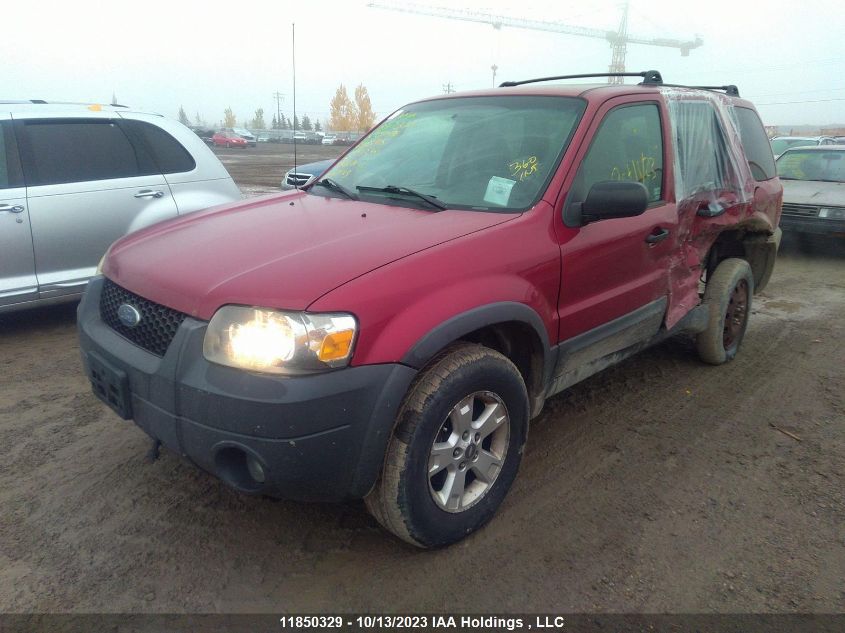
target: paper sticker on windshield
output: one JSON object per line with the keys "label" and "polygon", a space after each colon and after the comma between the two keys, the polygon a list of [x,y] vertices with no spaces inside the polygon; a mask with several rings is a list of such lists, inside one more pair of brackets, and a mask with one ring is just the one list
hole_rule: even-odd
{"label": "paper sticker on windshield", "polygon": [[490,178],[483,200],[488,203],[501,206],[507,206],[512,189],[517,181],[500,177],[494,176]]}

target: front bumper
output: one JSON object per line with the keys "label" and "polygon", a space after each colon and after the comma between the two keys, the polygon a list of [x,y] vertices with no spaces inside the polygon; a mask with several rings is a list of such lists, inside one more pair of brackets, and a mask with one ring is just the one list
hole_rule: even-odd
{"label": "front bumper", "polygon": [[784,231],[788,232],[820,234],[824,235],[845,234],[845,220],[829,219],[825,218],[782,215],[780,221],[780,228]]}
{"label": "front bumper", "polygon": [[[125,414],[149,435],[241,491],[302,500],[337,501],[363,497],[372,488],[380,472],[396,412],[417,370],[400,364],[369,365],[298,377],[256,374],[207,362],[201,352],[206,322],[187,317],[181,325],[163,358],[157,357],[122,337],[103,322],[98,308],[104,279],[98,276],[91,281],[78,309],[78,324],[83,363],[89,377],[102,366],[123,377],[127,392]],[[266,474],[262,483],[249,476],[245,462],[248,456],[258,461]]]}

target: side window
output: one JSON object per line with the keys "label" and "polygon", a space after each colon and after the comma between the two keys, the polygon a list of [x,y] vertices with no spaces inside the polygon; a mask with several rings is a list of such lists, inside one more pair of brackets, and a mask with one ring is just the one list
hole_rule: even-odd
{"label": "side window", "polygon": [[764,127],[755,111],[745,107],[735,107],[734,111],[738,124],[741,138],[747,160],[753,177],[759,181],[771,179],[777,174],[771,146],[766,136]]}
{"label": "side window", "polygon": [[126,119],[122,123],[133,137],[133,142],[140,142],[150,153],[160,173],[168,174],[192,171],[197,166],[191,154],[169,133],[155,125],[141,121]]}
{"label": "side window", "polygon": [[712,192],[735,187],[735,170],[717,112],[710,102],[693,100],[672,100],[669,105],[675,131],[676,159],[676,198],[680,201],[702,192]]}
{"label": "side window", "polygon": [[658,105],[650,103],[618,107],[605,116],[582,163],[571,194],[571,200],[579,202],[583,201],[592,186],[598,182],[611,180],[640,182],[646,187],[650,203],[662,200],[663,142]]}
{"label": "side window", "polygon": [[0,189],[20,187],[24,186],[24,184],[15,142],[13,129],[10,121],[0,121]]}
{"label": "side window", "polygon": [[22,149],[23,166],[28,186],[104,180],[151,174],[158,172],[148,158],[133,146],[117,124],[108,120],[69,120],[26,120],[21,128],[23,132]]}

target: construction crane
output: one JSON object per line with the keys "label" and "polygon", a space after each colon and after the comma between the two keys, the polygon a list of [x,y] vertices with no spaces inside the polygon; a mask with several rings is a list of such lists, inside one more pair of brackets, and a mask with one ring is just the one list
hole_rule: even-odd
{"label": "construction crane", "polygon": [[[688,56],[690,51],[703,45],[703,40],[699,37],[687,41],[665,38],[647,38],[628,35],[628,3],[625,4],[618,31],[612,31],[569,25],[559,21],[541,21],[495,14],[484,11],[425,5],[413,3],[383,2],[369,2],[367,7],[489,24],[499,31],[504,26],[604,39],[608,41],[612,49],[612,59],[608,72],[615,73],[624,72],[627,44],[639,44],[679,49],[682,56]],[[623,83],[623,77],[609,77],[608,83]]]}

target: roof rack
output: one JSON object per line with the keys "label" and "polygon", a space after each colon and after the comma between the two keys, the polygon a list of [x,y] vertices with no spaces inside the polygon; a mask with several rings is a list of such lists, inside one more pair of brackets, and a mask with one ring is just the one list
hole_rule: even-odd
{"label": "roof rack", "polygon": [[60,102],[48,101],[40,99],[30,99],[28,100],[0,100],[0,104],[26,104],[49,105],[75,105],[86,106],[95,105],[124,108],[128,108],[129,106],[118,104],[99,104],[88,102]]}
{"label": "roof rack", "polygon": [[509,81],[501,83],[499,87],[512,87],[532,83],[568,79],[574,79],[608,77],[643,77],[642,85],[660,85],[668,87],[690,88],[695,89],[718,91],[722,91],[729,96],[739,97],[740,94],[737,86],[732,84],[719,86],[691,86],[679,84],[664,84],[661,73],[656,70],[650,70],[641,72],[603,73],[596,73],[556,76],[524,80],[520,81]]}
{"label": "roof rack", "polygon": [[618,72],[596,73],[569,75],[538,78],[519,81],[509,81],[501,83],[499,87],[512,87],[525,84],[566,79],[598,78],[601,77],[643,77],[642,85],[663,85],[661,72],[654,70],[650,70],[641,72]]}
{"label": "roof rack", "polygon": [[724,85],[722,86],[689,86],[693,88],[708,90],[724,91],[726,95],[732,96],[739,97],[740,95],[737,85]]}

